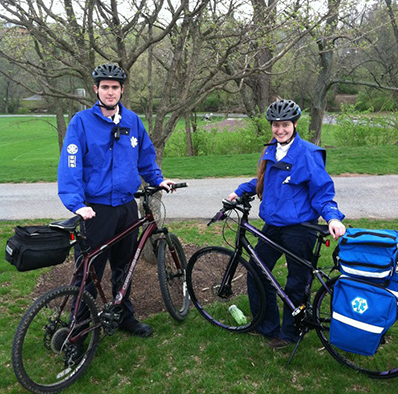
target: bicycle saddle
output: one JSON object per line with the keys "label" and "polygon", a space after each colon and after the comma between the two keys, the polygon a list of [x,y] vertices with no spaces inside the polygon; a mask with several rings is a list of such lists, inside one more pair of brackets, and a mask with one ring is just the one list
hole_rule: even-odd
{"label": "bicycle saddle", "polygon": [[307,222],[304,222],[300,224],[305,227],[310,228],[317,231],[318,232],[324,237],[330,235],[328,225],[324,225],[311,223]]}
{"label": "bicycle saddle", "polygon": [[73,217],[65,220],[60,221],[56,221],[49,224],[49,227],[61,229],[66,231],[73,232],[82,219],[81,216],[77,215]]}

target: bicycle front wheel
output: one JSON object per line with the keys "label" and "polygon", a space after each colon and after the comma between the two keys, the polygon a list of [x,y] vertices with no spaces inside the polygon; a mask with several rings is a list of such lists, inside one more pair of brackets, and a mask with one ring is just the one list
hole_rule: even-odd
{"label": "bicycle front wheel", "polygon": [[56,393],[68,387],[82,375],[92,360],[99,340],[100,330],[99,326],[90,331],[85,335],[77,354],[76,345],[71,344],[68,338],[78,332],[88,329],[99,322],[97,307],[91,294],[85,291],[81,300],[79,318],[74,330],[70,333],[69,326],[71,319],[71,307],[79,292],[79,287],[66,286],[49,291],[34,302],[22,318],[16,331],[12,347],[12,364],[16,377],[23,387],[34,393]]}
{"label": "bicycle front wheel", "polygon": [[185,319],[189,311],[189,295],[186,286],[186,259],[184,251],[178,238],[174,234],[168,233],[172,244],[172,250],[165,239],[161,239],[159,242],[157,259],[158,269],[158,275],[161,292],[166,308],[171,316],[177,321],[181,321]]}
{"label": "bicycle front wheel", "polygon": [[332,310],[331,305],[334,285],[338,277],[328,280],[326,284],[330,291],[323,287],[318,291],[314,299],[314,310],[319,327],[316,330],[318,336],[328,352],[339,362],[349,367],[366,374],[373,378],[377,378],[381,379],[398,377],[398,321],[388,330],[374,356],[366,356],[344,351],[335,346],[330,343],[329,334]]}
{"label": "bicycle front wheel", "polygon": [[[229,331],[244,332],[253,330],[263,317],[265,310],[265,294],[263,286],[257,274],[251,266],[242,258],[233,259],[234,251],[221,247],[214,246],[201,249],[192,256],[187,267],[187,283],[190,296],[193,303],[203,317],[213,324]],[[253,315],[249,304],[247,282],[247,275],[251,275],[258,296],[259,310]],[[232,316],[229,308],[233,305],[237,306],[239,314],[237,318]]]}

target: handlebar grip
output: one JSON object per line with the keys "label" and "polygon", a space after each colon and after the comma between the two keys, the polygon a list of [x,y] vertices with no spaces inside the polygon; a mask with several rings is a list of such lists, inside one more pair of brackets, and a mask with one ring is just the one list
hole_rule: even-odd
{"label": "handlebar grip", "polygon": [[215,216],[207,223],[207,226],[209,226],[213,223],[218,221],[223,220],[226,218],[225,213],[226,212],[225,209],[221,209],[221,210],[217,212]]}
{"label": "handlebar grip", "polygon": [[188,183],[184,182],[180,183],[172,184],[170,187],[170,189],[174,189],[188,187]]}

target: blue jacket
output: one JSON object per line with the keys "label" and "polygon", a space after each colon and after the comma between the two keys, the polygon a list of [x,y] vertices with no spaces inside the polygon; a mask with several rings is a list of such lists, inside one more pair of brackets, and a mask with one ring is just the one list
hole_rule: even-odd
{"label": "blue jacket", "polygon": [[[124,204],[134,199],[134,194],[141,184],[141,175],[148,184],[156,186],[164,180],[161,171],[155,162],[156,154],[152,143],[139,117],[133,112],[120,105],[121,122],[116,126],[112,120],[103,116],[100,107],[96,104],[92,108],[79,112],[71,119],[63,145],[58,170],[58,193],[64,205],[73,212],[86,205],[85,202],[116,206]],[[118,140],[114,137],[114,133],[119,126],[120,136]]]}
{"label": "blue jacket", "polygon": [[[275,157],[276,145],[269,146],[265,151],[261,160],[267,160],[267,164],[264,182],[263,198],[261,202],[259,216],[268,224],[278,226],[284,226],[297,224],[308,221],[316,221],[321,215],[327,222],[332,219],[342,220],[344,216],[338,209],[337,204],[333,201],[335,194],[333,181],[325,169],[326,152],[321,148],[301,139],[297,133],[295,138],[285,157],[277,163]],[[256,194],[257,178],[249,182],[241,184],[235,192],[240,196],[244,191],[253,195]]]}

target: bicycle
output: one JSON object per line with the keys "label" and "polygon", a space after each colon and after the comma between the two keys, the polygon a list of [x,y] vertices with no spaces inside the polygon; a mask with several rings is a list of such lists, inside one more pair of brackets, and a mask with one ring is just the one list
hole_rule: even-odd
{"label": "bicycle", "polygon": [[[145,245],[149,238],[157,256],[158,276],[162,295],[166,308],[171,316],[178,321],[184,320],[189,311],[189,297],[186,287],[186,260],[183,248],[176,235],[170,233],[166,227],[158,227],[149,204],[151,197],[162,188],[156,187],[145,187],[135,194],[135,198],[143,198],[144,216],[127,228],[101,245],[90,251],[84,246],[84,237],[79,229],[79,224],[84,224],[79,215],[66,220],[51,223],[49,226],[69,233],[74,246],[79,245],[82,251],[81,260],[77,261],[69,284],[49,291],[37,299],[22,317],[15,334],[12,347],[12,365],[17,379],[23,387],[34,393],[56,393],[72,385],[86,370],[93,359],[99,341],[107,335],[113,335],[121,320],[123,312],[122,301],[131,283],[135,267]],[[109,302],[106,296],[92,264],[99,255],[142,226],[144,227],[136,245],[132,258],[123,275],[122,283],[115,297]],[[94,297],[84,288],[90,277],[93,281],[103,305],[99,310]],[[82,284],[78,287],[74,285],[79,272],[83,272]],[[171,186],[175,188],[186,187],[186,182]],[[151,240],[154,234],[162,235],[156,240]],[[77,354],[77,344],[81,347],[81,354]]]}
{"label": "bicycle", "polygon": [[[187,264],[187,285],[191,300],[198,311],[207,321],[225,330],[242,333],[253,331],[264,316],[266,299],[264,289],[259,276],[251,264],[255,265],[275,289],[278,296],[290,309],[299,332],[299,338],[287,363],[290,364],[305,334],[314,329],[326,350],[340,363],[375,378],[392,378],[398,376],[398,323],[394,324],[388,331],[374,356],[367,356],[346,352],[332,345],[329,340],[329,329],[331,321],[331,303],[334,285],[339,276],[331,277],[332,271],[337,268],[333,265],[328,273],[324,272],[325,268],[317,267],[322,245],[330,246],[328,226],[309,223],[302,223],[304,227],[314,230],[317,234],[312,261],[300,258],[265,236],[261,231],[249,223],[250,202],[255,198],[245,194],[234,201],[223,200],[223,207],[208,224],[209,225],[220,220],[225,220],[223,232],[231,219],[232,212],[236,212],[238,228],[236,232],[234,250],[218,246],[205,247],[195,252]],[[306,299],[301,305],[294,305],[270,271],[256,254],[246,235],[247,233],[261,239],[269,245],[288,256],[296,262],[310,269],[312,273],[311,288],[316,278],[320,285],[311,304],[311,289],[306,293]],[[252,276],[259,299],[259,310],[253,315],[249,305],[246,280],[248,274]],[[234,318],[229,311],[230,305],[236,305],[242,312],[241,318]],[[245,250],[253,263],[248,263],[243,256]]]}

